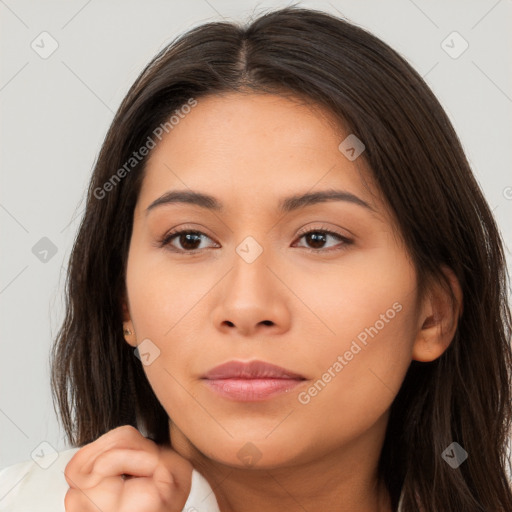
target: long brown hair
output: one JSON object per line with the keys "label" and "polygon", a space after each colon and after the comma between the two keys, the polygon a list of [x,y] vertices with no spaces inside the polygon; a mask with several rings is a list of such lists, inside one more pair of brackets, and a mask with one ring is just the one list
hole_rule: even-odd
{"label": "long brown hair", "polygon": [[[210,94],[244,90],[293,95],[328,108],[341,124],[365,142],[364,160],[395,217],[417,271],[421,292],[427,280],[443,280],[442,266],[450,267],[460,282],[464,298],[463,312],[452,344],[441,357],[430,363],[412,362],[400,390],[393,403],[378,472],[387,486],[395,509],[402,491],[404,511],[512,511],[512,493],[506,472],[510,462],[506,455],[512,416],[511,391],[512,357],[510,344],[511,320],[507,294],[508,283],[501,236],[449,119],[423,79],[398,53],[364,29],[323,12],[293,6],[263,14],[246,25],[216,21],[196,27],[173,41],[150,62],[135,81],[117,111],[99,154],[89,187],[85,212],[73,247],[66,280],[66,315],[52,351],[52,390],[70,444],[81,447],[117,426],[130,424],[144,431],[158,443],[169,444],[168,416],[155,395],[132,348],[124,341],[121,301],[125,291],[125,270],[135,208],[147,158],[143,158],[114,182],[112,177],[172,113],[191,100]],[[454,440],[465,449],[469,457],[455,470],[440,455]]]}

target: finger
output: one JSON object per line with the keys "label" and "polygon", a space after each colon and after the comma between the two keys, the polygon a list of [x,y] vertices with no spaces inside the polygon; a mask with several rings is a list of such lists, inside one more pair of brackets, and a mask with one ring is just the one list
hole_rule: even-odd
{"label": "finger", "polygon": [[135,477],[152,477],[159,462],[158,455],[144,451],[136,450],[113,449],[103,453],[96,458],[90,473],[86,474],[82,474],[77,483],[83,489],[91,488],[97,485],[104,479],[108,477],[120,477],[123,473]]}
{"label": "finger", "polygon": [[124,484],[120,478],[111,477],[105,479],[95,488],[83,490],[69,489],[65,497],[65,512],[139,512],[143,511],[166,512],[181,512],[186,502],[187,496],[182,491],[176,490],[170,485],[162,495],[151,478],[135,478]]}
{"label": "finger", "polygon": [[146,439],[136,428],[127,425],[111,430],[93,442],[86,445],[76,452],[67,465],[64,473],[74,480],[79,479],[82,473],[86,474],[90,472],[96,458],[102,453],[113,448],[128,448],[144,450],[150,452],[157,453],[158,447],[154,442]]}
{"label": "finger", "polygon": [[153,475],[154,480],[166,482],[167,478],[164,470],[167,469],[172,473],[172,478],[177,486],[190,489],[191,478],[193,467],[190,461],[179,454],[171,448],[166,446],[159,446],[159,462],[160,462]]}
{"label": "finger", "polygon": [[130,425],[125,425],[111,430],[107,432],[94,441],[81,448],[81,450],[75,455],[82,466],[86,466],[93,463],[92,459],[98,454],[113,448],[125,448],[142,449],[146,448],[149,450],[156,444],[147,439],[135,428]]}
{"label": "finger", "polygon": [[167,486],[163,494],[157,487],[153,479],[144,477],[132,479],[126,482],[124,488],[119,505],[119,512],[139,512],[143,511],[166,512],[174,512],[175,509],[173,505],[177,503],[180,508],[175,508],[181,512],[186,501],[182,499],[181,494],[176,492],[173,486]]}
{"label": "finger", "polygon": [[[152,460],[152,455],[145,452],[136,453],[132,450],[110,450],[98,457],[88,484],[90,487],[79,488],[74,482],[74,487],[68,491],[66,512],[86,512],[90,510],[106,512],[139,512],[143,510],[151,510],[157,512],[181,512],[190,493],[192,466],[189,461],[185,459],[169,448],[160,447],[160,455]],[[149,477],[144,476],[123,480],[121,474],[129,472],[139,474],[146,472],[154,475]],[[119,476],[100,476],[100,472],[105,475],[113,470],[113,465]],[[91,485],[93,478],[96,478],[95,485]],[[135,465],[131,469],[130,464]]]}
{"label": "finger", "polygon": [[122,496],[124,485],[123,481],[118,478],[112,478],[103,481],[101,486],[91,489],[84,490],[80,489],[68,489],[64,499],[65,508],[66,512],[109,512],[119,510],[119,506]]}
{"label": "finger", "polygon": [[121,512],[139,512],[143,511],[162,512],[182,512],[189,495],[189,490],[177,488],[174,484],[165,486],[165,488],[158,487],[153,479],[144,477],[142,478],[135,478],[125,483],[125,485],[119,507],[116,511]]}

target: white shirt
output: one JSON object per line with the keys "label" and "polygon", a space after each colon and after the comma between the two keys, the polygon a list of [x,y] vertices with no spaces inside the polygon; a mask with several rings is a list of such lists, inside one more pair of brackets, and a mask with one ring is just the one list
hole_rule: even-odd
{"label": "white shirt", "polygon": [[[64,497],[69,487],[65,479],[64,472],[65,467],[72,457],[80,448],[74,448],[58,452],[57,459],[52,463],[51,457],[55,457],[55,453],[40,459],[37,463],[33,460],[16,464],[0,470],[0,512],[65,512]],[[182,512],[220,512],[213,490],[204,477],[193,468],[190,493]],[[400,512],[402,499],[400,499],[398,510]]]}
{"label": "white shirt", "polygon": [[[80,448],[71,448],[57,453],[57,459],[52,463],[51,457],[55,457],[55,453],[46,456],[36,462],[32,460],[16,464],[0,470],[0,511],[5,512],[65,512],[64,497],[69,487],[64,475],[64,469],[72,457]],[[213,490],[204,477],[193,468],[190,493],[182,512],[220,512]]]}

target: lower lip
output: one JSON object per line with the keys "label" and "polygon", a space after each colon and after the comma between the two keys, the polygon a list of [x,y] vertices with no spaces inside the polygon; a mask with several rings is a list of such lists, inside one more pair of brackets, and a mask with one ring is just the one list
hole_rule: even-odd
{"label": "lower lip", "polygon": [[213,391],[227,398],[238,401],[261,401],[277,395],[291,390],[304,381],[300,379],[236,379],[216,379],[212,380],[206,379],[205,381]]}

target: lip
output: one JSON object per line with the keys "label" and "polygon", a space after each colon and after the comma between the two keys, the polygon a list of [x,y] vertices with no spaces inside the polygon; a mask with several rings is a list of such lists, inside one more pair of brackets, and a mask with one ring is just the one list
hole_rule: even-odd
{"label": "lip", "polygon": [[301,375],[286,369],[263,361],[256,360],[245,362],[233,360],[215,367],[206,373],[203,378],[212,380],[223,379],[302,379],[306,378]]}
{"label": "lip", "polygon": [[306,380],[304,376],[267,362],[254,360],[249,362],[229,361],[208,371],[202,378],[211,390],[226,398],[237,401],[261,401],[289,391]]}

